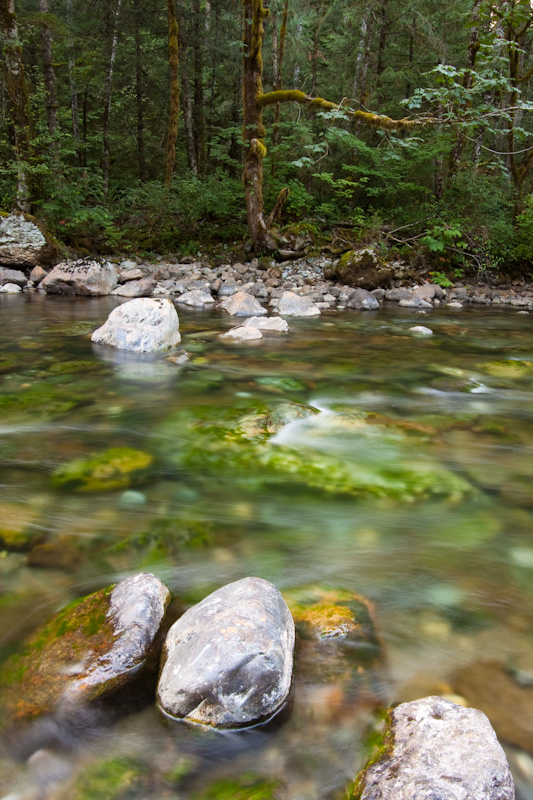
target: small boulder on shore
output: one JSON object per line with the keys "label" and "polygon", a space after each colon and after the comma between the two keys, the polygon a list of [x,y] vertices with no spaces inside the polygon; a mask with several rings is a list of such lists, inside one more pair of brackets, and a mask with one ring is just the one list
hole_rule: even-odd
{"label": "small boulder on shore", "polygon": [[132,681],[157,658],[157,640],[170,599],[170,592],[160,580],[150,573],[139,573],[122,581],[115,586],[100,591],[70,605],[42,626],[28,641],[21,652],[11,657],[0,672],[0,684],[3,689],[3,712],[9,720],[20,720],[50,712],[58,708],[63,710],[73,708],[115,691]]}
{"label": "small boulder on shore", "polygon": [[279,299],[277,306],[278,313],[283,316],[307,317],[320,315],[320,310],[314,302],[308,297],[299,295],[290,291],[284,291]]}
{"label": "small boulder on shore", "polygon": [[27,283],[27,279],[23,272],[19,270],[15,270],[7,268],[0,267],[0,286],[4,286],[8,284],[15,284],[20,287],[24,287]]}
{"label": "small boulder on shore", "polygon": [[381,754],[363,771],[356,782],[352,796],[365,800],[381,800],[387,798],[398,800],[413,800],[419,798],[450,800],[515,800],[514,785],[505,754],[485,714],[478,710],[457,705],[439,696],[432,696],[398,706],[390,711],[390,723],[384,737]]}
{"label": "small boulder on shore", "polygon": [[63,262],[54,267],[40,283],[40,288],[45,289],[47,293],[89,296],[102,296],[110,294],[118,284],[118,276],[115,266],[108,261],[92,259],[81,259],[73,262]]}
{"label": "small boulder on shore", "polygon": [[155,352],[168,349],[178,344],[182,340],[179,331],[179,319],[175,308],[171,301],[166,299],[137,298],[115,308],[110,314],[106,322],[92,334],[91,339],[94,343],[112,346],[118,349],[132,352],[143,353]]}
{"label": "small boulder on shore", "polygon": [[221,587],[184,614],[170,629],[164,646],[162,668],[158,689],[158,703],[163,712],[171,717],[220,728],[244,727],[270,718],[282,707],[288,696],[291,684],[295,635],[294,624],[290,611],[278,590],[268,581],[253,576]]}

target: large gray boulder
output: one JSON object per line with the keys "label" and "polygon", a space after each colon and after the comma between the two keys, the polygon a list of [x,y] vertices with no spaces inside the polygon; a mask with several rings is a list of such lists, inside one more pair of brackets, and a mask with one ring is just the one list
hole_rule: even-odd
{"label": "large gray boulder", "polygon": [[157,664],[159,642],[158,638],[170,599],[170,592],[158,578],[149,573],[140,573],[124,579],[114,587],[97,592],[69,606],[39,628],[20,653],[8,660],[0,673],[0,685],[2,689],[2,709],[4,718],[19,720],[50,712],[59,707],[64,710],[89,702],[117,690],[136,679],[142,670]]}
{"label": "large gray boulder", "polygon": [[385,739],[382,756],[365,770],[356,785],[355,795],[362,800],[515,800],[514,786],[506,757],[486,716],[479,710],[461,707],[436,695],[401,705],[391,711],[391,725]]}
{"label": "large gray boulder", "polygon": [[266,310],[255,297],[243,291],[239,291],[220,302],[218,306],[233,316],[244,316],[248,317],[268,314]]}
{"label": "large gray boulder", "polygon": [[114,265],[104,260],[88,259],[81,259],[73,262],[63,262],[54,267],[46,277],[40,282],[40,288],[45,289],[47,293],[92,296],[101,296],[110,294],[115,288],[118,282],[117,272]]}
{"label": "large gray boulder", "polygon": [[291,291],[284,291],[279,299],[277,306],[277,310],[280,315],[285,316],[307,317],[320,315],[320,310],[310,298],[305,296],[301,296]]}
{"label": "large gray boulder", "polygon": [[7,268],[0,267],[0,286],[3,286],[7,284],[15,284],[21,287],[25,286],[27,282],[27,279],[23,272],[19,270],[15,270]]}
{"label": "large gray boulder", "polygon": [[178,344],[182,340],[179,331],[179,319],[175,307],[169,299],[137,298],[126,303],[114,309],[110,314],[106,322],[92,334],[91,339],[94,343],[108,345],[121,350],[140,353],[156,352],[168,349]]}
{"label": "large gray boulder", "polygon": [[358,310],[374,310],[379,308],[379,302],[369,291],[361,288],[353,290],[345,304],[347,308]]}
{"label": "large gray boulder", "polygon": [[184,614],[170,629],[163,650],[163,665],[158,688],[158,703],[163,712],[172,717],[221,728],[243,727],[269,718],[279,710],[288,698],[291,682],[295,634],[292,616],[280,593],[271,583],[257,577],[250,577],[227,585],[214,592]]}
{"label": "large gray boulder", "polygon": [[0,265],[20,267],[22,269],[30,269],[38,264],[54,264],[59,258],[59,247],[52,237],[45,233],[29,215],[14,213],[7,215],[0,215]]}

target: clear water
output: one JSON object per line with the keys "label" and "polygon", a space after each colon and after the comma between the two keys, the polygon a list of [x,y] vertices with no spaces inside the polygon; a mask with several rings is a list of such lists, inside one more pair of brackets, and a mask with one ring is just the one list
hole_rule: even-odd
{"label": "clear water", "polygon": [[[143,569],[154,572],[188,605],[228,581],[255,574],[274,582],[283,591],[309,584],[343,588],[365,595],[374,604],[384,645],[383,663],[372,676],[373,691],[350,665],[331,680],[296,680],[291,711],[274,729],[220,735],[167,724],[151,705],[127,708],[119,717],[82,719],[75,731],[54,720],[33,739],[5,746],[0,758],[0,797],[13,798],[154,798],[251,797],[254,781],[275,781],[280,798],[302,800],[335,797],[364,762],[366,732],[372,707],[435,693],[454,694],[456,672],[479,661],[495,661],[523,676],[532,675],[533,579],[533,358],[532,317],[505,310],[439,310],[424,318],[396,307],[376,313],[324,314],[320,319],[291,321],[291,333],[246,346],[223,345],[215,336],[233,323],[216,313],[180,312],[183,343],[193,356],[184,368],[158,357],[129,356],[91,345],[89,335],[117,303],[112,299],[56,298],[36,294],[0,297],[0,519],[33,533],[34,548],[0,552],[0,656],[5,659],[39,624],[68,602]],[[180,467],[180,453],[192,448],[191,416],[215,418],[237,408],[245,415],[281,400],[309,404],[321,414],[288,424],[274,440],[309,458],[326,458],[383,473],[443,469],[470,488],[417,498],[408,477],[406,494],[324,492],[316,482],[250,480],[232,466],[196,460],[187,468]],[[50,475],[63,463],[117,446],[132,447],[155,455],[157,469],[150,482],[134,489],[85,494],[54,489]],[[516,749],[509,751],[521,798],[532,798],[533,759]],[[416,337],[407,329],[420,323],[432,327],[434,337]]]}

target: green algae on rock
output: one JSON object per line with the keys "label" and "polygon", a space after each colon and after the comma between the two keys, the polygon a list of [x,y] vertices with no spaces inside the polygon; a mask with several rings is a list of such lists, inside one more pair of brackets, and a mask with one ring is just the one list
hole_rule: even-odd
{"label": "green algae on rock", "polygon": [[60,791],[57,800],[127,800],[127,798],[135,797],[145,788],[147,777],[144,765],[132,759],[121,757],[108,758],[87,764],[76,777],[73,782],[69,782],[64,791]]}
{"label": "green algae on rock", "polygon": [[116,447],[87,459],[76,459],[56,469],[52,476],[52,483],[59,488],[71,489],[81,492],[97,492],[128,488],[145,482],[147,478],[154,459],[152,455],[145,452],[123,447]]}
{"label": "green algae on rock", "polygon": [[170,599],[170,592],[156,577],[148,573],[140,573],[124,580],[115,586],[107,588],[80,600],[76,600],[39,628],[20,651],[9,658],[0,672],[0,686],[3,690],[3,714],[6,720],[18,721],[50,712],[57,708],[71,708],[108,694],[130,682],[157,657],[158,636]]}
{"label": "green algae on rock", "polygon": [[238,780],[220,780],[213,783],[203,791],[193,793],[192,800],[281,800],[282,795],[278,782],[269,780],[260,777],[244,775]]}
{"label": "green algae on rock", "polygon": [[37,510],[21,504],[11,503],[0,503],[0,549],[17,552],[29,550],[35,545],[41,542],[43,538],[42,530],[36,525],[37,515]]}

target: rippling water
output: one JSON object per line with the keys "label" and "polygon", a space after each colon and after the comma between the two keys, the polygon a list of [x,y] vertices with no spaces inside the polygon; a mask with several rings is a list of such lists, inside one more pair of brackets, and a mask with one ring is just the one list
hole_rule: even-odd
{"label": "rippling water", "polygon": [[[363,593],[375,606],[385,654],[370,688],[359,680],[355,663],[331,679],[296,680],[291,708],[275,728],[223,736],[166,724],[150,704],[110,718],[86,717],[74,731],[58,722],[0,755],[0,793],[8,798],[251,797],[263,781],[277,783],[280,798],[302,800],[335,797],[365,761],[365,739],[372,707],[436,693],[455,695],[465,683],[456,677],[473,664],[483,685],[486,662],[517,679],[531,710],[533,593],[532,489],[533,465],[533,358],[532,317],[505,310],[437,310],[422,320],[434,330],[434,337],[416,337],[408,331],[422,319],[407,310],[328,315],[312,321],[293,320],[288,336],[272,336],[256,345],[228,346],[215,337],[233,323],[215,313],[179,312],[184,345],[192,357],[183,368],[160,357],[134,357],[91,345],[89,335],[117,303],[112,299],[55,298],[36,294],[0,297],[0,530],[20,531],[29,539],[0,551],[0,657],[5,660],[38,625],[68,602],[142,569],[156,573],[188,605],[224,583],[249,575],[265,577],[285,592],[311,583]],[[155,467],[150,480],[141,486],[87,494],[54,488],[51,475],[63,464],[113,447],[130,447],[153,455]],[[247,418],[279,407],[280,401],[308,405],[318,413],[291,421],[274,434],[269,453],[294,453],[295,470],[258,459],[240,465],[238,453],[217,446],[236,418]],[[507,747],[521,799],[533,798],[533,745]]]}

